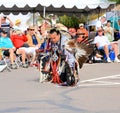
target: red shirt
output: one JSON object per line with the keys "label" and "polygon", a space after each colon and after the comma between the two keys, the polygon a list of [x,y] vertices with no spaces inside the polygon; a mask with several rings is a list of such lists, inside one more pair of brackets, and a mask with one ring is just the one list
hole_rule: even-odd
{"label": "red shirt", "polygon": [[19,48],[24,45],[27,40],[28,40],[26,36],[25,35],[19,36],[21,35],[13,35],[12,34],[11,39],[13,43],[16,48]]}

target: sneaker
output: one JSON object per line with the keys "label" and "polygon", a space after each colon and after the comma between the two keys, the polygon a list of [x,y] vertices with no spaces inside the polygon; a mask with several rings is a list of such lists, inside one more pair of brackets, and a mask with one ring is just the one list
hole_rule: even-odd
{"label": "sneaker", "polygon": [[120,60],[117,58],[115,58],[114,62],[119,63],[120,63]]}
{"label": "sneaker", "polygon": [[22,65],[23,68],[28,68],[28,64],[24,63]]}
{"label": "sneaker", "polygon": [[11,69],[17,69],[17,65],[15,64],[11,64]]}
{"label": "sneaker", "polygon": [[108,63],[111,63],[112,62],[109,57],[107,60]]}

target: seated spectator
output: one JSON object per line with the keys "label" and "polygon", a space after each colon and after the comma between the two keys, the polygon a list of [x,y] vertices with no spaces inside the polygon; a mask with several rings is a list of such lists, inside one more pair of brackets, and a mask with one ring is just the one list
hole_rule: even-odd
{"label": "seated spectator", "polygon": [[107,26],[103,27],[104,31],[104,35],[107,37],[110,42],[112,42],[114,39],[113,35],[114,37],[114,30],[111,26],[111,22],[108,20],[106,25]]}
{"label": "seated spectator", "polygon": [[69,32],[72,38],[76,38],[76,29],[74,28],[69,28],[68,32]]}
{"label": "seated spectator", "polygon": [[40,48],[41,42],[40,38],[39,38],[35,32],[35,30],[34,26],[29,26],[27,35],[26,35],[28,39],[27,43],[29,46],[30,48],[31,46],[32,54],[33,56],[31,57],[33,57],[31,63],[32,66],[32,63],[34,63],[36,55],[36,54],[35,50]]}
{"label": "seated spectator", "polygon": [[15,54],[14,53],[16,49],[13,45],[13,44],[9,37],[7,37],[7,32],[5,31],[1,31],[0,44],[0,48],[1,48],[3,52],[3,56],[4,55],[10,58],[11,66],[12,69],[16,69],[17,67],[15,63],[14,62],[15,58]]}
{"label": "seated spectator", "polygon": [[17,33],[13,31],[12,36],[11,34],[11,39],[14,45],[17,49],[17,54],[21,54],[22,56],[22,62],[23,68],[27,68],[28,66],[28,65],[25,61],[25,60],[27,57],[26,56],[26,52],[24,48],[28,48],[30,46],[26,43],[28,39],[27,38],[24,34],[20,35],[16,34]]}
{"label": "seated spectator", "polygon": [[29,40],[27,38],[24,34],[20,35],[16,34],[16,32],[14,30],[11,36],[11,39],[13,43],[16,48],[25,47],[29,47],[29,46],[26,42]]}
{"label": "seated spectator", "polygon": [[27,35],[26,35],[28,39],[27,44],[31,47],[36,47],[38,49],[39,48],[41,44],[40,39],[37,35],[36,33],[35,35],[35,30],[34,26],[29,26]]}
{"label": "seated spectator", "polygon": [[79,29],[78,29],[76,34],[79,36],[77,39],[78,42],[82,41],[84,38],[84,37],[88,37],[88,31],[84,28],[84,24],[82,23],[80,24],[79,25]]}
{"label": "seated spectator", "polygon": [[104,34],[108,39],[111,43],[112,46],[118,46],[116,47],[120,46],[118,45],[120,42],[119,41],[115,41],[114,38],[114,28],[111,27],[111,23],[110,20],[108,20],[106,25],[107,26],[103,27],[104,30]]}
{"label": "seated spectator", "polygon": [[0,47],[0,60],[2,60],[2,49]]}
{"label": "seated spectator", "polygon": [[112,50],[113,50],[115,54],[115,58],[114,62],[120,62],[120,61],[117,56],[118,56],[118,48],[115,44],[114,46],[112,45],[111,44],[107,37],[103,35],[103,30],[104,29],[100,28],[96,31],[98,32],[98,36],[95,37],[94,42],[96,45],[96,46],[98,49],[99,51],[100,49],[104,50],[105,54],[107,58],[107,62],[111,63],[109,62],[111,62],[109,55],[109,51]]}

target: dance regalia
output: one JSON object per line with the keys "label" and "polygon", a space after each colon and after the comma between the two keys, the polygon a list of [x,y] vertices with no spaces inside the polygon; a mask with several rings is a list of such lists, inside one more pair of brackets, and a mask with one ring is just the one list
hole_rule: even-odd
{"label": "dance regalia", "polygon": [[[41,45],[41,50],[40,48],[41,53],[39,57],[39,61],[41,61],[40,65],[41,65],[40,69],[41,73],[40,71],[41,75],[40,73],[41,76],[46,76],[46,75],[48,76],[44,78],[47,79],[47,77],[50,78],[52,79],[50,79],[52,83],[56,83],[59,84],[64,82],[68,79],[64,76],[68,75],[63,73],[65,72],[62,71],[68,72],[64,70],[66,69],[63,70],[63,69],[66,65],[67,68],[68,64],[66,61],[66,57],[65,52],[64,43],[67,38],[65,40],[65,37],[61,37],[59,41],[57,43],[53,43],[49,41],[43,43],[43,45]],[[42,78],[41,83],[43,80]],[[44,56],[46,57],[43,57]]]}
{"label": "dance regalia", "polygon": [[67,37],[61,37],[59,41],[57,43],[53,43],[49,40],[46,45],[44,49],[42,51],[40,55],[40,60],[39,58],[40,64],[40,82],[43,82],[47,80],[47,81],[51,81],[53,83],[61,84],[66,82],[68,86],[71,86],[75,84],[79,79],[78,72],[79,74],[79,68],[82,68],[83,63],[87,60],[89,55],[92,53],[93,49],[93,48],[89,43],[91,42],[87,39],[82,40],[79,44],[76,40],[77,39],[68,40],[68,41],[65,45],[65,41],[67,41]]}
{"label": "dance regalia", "polygon": [[51,64],[52,78],[52,82],[54,83],[58,83],[58,84],[62,83],[62,79],[61,81],[60,76],[58,72],[58,67],[60,64],[60,58],[61,60],[60,56],[61,58],[60,54],[63,54],[60,47],[61,45],[61,38],[59,42],[55,44],[51,43],[51,49],[52,57]]}

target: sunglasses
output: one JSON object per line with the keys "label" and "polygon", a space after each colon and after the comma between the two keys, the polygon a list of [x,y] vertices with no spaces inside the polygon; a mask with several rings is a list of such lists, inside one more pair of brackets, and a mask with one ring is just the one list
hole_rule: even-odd
{"label": "sunglasses", "polygon": [[34,29],[29,29],[30,31],[34,31]]}
{"label": "sunglasses", "polygon": [[3,34],[7,34],[7,32],[6,31],[2,31]]}
{"label": "sunglasses", "polygon": [[102,32],[104,30],[101,30],[97,32]]}

